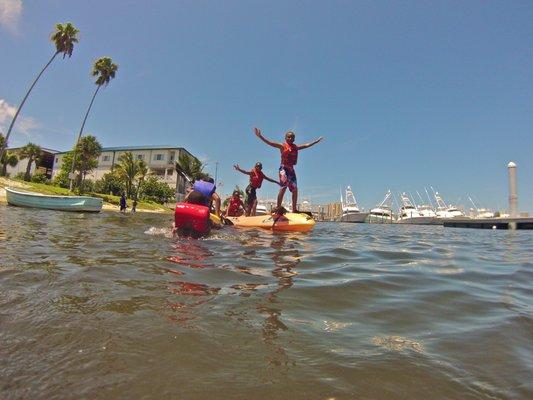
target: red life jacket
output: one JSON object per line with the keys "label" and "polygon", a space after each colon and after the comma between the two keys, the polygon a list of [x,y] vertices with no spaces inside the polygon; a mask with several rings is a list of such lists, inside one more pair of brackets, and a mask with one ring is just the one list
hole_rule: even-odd
{"label": "red life jacket", "polygon": [[251,172],[250,179],[250,183],[252,187],[256,188],[256,189],[261,187],[263,179],[264,179],[264,175],[261,171],[254,168],[249,172]]}
{"label": "red life jacket", "polygon": [[228,205],[228,215],[235,215],[238,213],[240,206],[244,206],[240,198],[236,199],[233,197],[232,196]]}
{"label": "red life jacket", "polygon": [[175,228],[184,231],[189,231],[199,236],[208,234],[210,230],[210,225],[209,221],[210,215],[208,207],[200,205],[187,203],[177,203],[175,209]]}
{"label": "red life jacket", "polygon": [[284,142],[283,144],[283,148],[281,151],[281,163],[282,165],[291,167],[297,164],[298,153],[298,149],[297,145]]}

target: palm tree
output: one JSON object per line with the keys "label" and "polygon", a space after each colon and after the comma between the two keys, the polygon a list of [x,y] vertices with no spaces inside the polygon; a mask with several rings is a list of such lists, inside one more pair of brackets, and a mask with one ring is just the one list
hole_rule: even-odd
{"label": "palm tree", "polygon": [[192,180],[204,179],[208,177],[209,175],[203,171],[205,165],[200,161],[194,157],[190,156],[185,153],[181,153],[176,164],[176,170],[184,174]]}
{"label": "palm tree", "polygon": [[14,167],[17,165],[19,160],[17,154],[9,151],[5,151],[2,156],[1,163],[2,169],[0,175],[2,176],[6,176],[7,174],[7,166]]}
{"label": "palm tree", "polygon": [[25,173],[24,180],[29,181],[31,177],[30,173],[33,162],[37,162],[42,152],[40,146],[30,142],[20,150],[20,158],[22,159],[27,158],[28,160]]}
{"label": "palm tree", "polygon": [[118,162],[117,169],[121,177],[124,179],[126,191],[126,195],[128,198],[132,191],[133,182],[135,178],[139,172],[139,164],[134,158],[132,152],[127,152],[118,157]]}
{"label": "palm tree", "polygon": [[77,145],[77,150],[80,154],[80,172],[78,185],[82,179],[85,180],[87,173],[98,166],[98,158],[102,152],[102,148],[101,144],[97,141],[96,137],[92,135],[88,135],[82,138],[81,138]]}
{"label": "palm tree", "polygon": [[[80,141],[85,123],[92,106],[94,100],[99,90],[103,86],[107,86],[114,77],[118,69],[118,65],[113,63],[111,58],[107,57],[101,57],[95,61],[92,71],[92,76],[97,78],[95,82],[97,86],[83,120],[77,139],[76,144]],[[70,181],[70,190],[72,190],[73,182],[72,176],[74,173],[74,168],[76,160],[76,146],[75,149],[72,162]]]}
{"label": "palm tree", "polygon": [[56,50],[51,58],[37,76],[31,85],[19,106],[11,122],[5,139],[0,148],[0,160],[5,149],[13,127],[18,116],[25,102],[33,88],[41,76],[58,54],[62,53],[64,59],[67,55],[70,59],[74,48],[74,43],[78,43],[77,35],[79,30],[70,23],[62,24],[59,23],[55,25],[55,30],[51,36],[51,41],[55,43]]}
{"label": "palm tree", "polygon": [[141,185],[145,178],[148,173],[148,168],[144,160],[141,159],[137,161],[138,174],[137,172],[138,178],[138,183],[137,190],[135,196],[135,200],[137,200],[140,191]]}

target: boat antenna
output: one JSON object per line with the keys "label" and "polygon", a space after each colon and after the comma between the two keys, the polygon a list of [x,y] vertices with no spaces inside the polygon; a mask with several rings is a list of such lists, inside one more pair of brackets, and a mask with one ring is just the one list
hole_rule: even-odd
{"label": "boat antenna", "polygon": [[429,204],[431,208],[434,208],[433,204],[431,200],[431,196],[430,198],[428,191],[426,187],[424,187],[426,194],[428,198]]}
{"label": "boat antenna", "polygon": [[423,200],[419,192],[417,190],[416,192],[421,202],[422,205],[424,201]]}
{"label": "boat antenna", "polygon": [[414,198],[410,192],[409,193],[410,199],[412,203],[412,205],[416,208],[414,209],[418,209],[418,207],[414,199]]}
{"label": "boat antenna", "polygon": [[397,200],[396,196],[393,196],[394,201],[398,210],[398,212],[399,214],[401,209],[400,207],[397,201]]}

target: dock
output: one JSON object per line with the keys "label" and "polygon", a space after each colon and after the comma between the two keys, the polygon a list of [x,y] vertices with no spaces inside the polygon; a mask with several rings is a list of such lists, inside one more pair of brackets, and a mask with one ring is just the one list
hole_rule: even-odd
{"label": "dock", "polygon": [[527,217],[523,218],[519,217],[520,218],[494,218],[482,219],[460,218],[444,219],[443,222],[444,227],[464,228],[485,229],[509,229],[514,230],[533,229],[533,217]]}

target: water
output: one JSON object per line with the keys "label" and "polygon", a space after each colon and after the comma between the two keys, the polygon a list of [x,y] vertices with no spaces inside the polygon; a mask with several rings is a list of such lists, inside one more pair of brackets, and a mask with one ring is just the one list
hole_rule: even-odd
{"label": "water", "polygon": [[273,234],[265,231],[226,229],[206,240],[180,240],[169,237],[170,215],[71,214],[0,206],[0,399],[364,399],[524,399],[533,397],[533,235],[527,231],[494,231],[454,229],[435,227],[319,223],[310,234]]}

